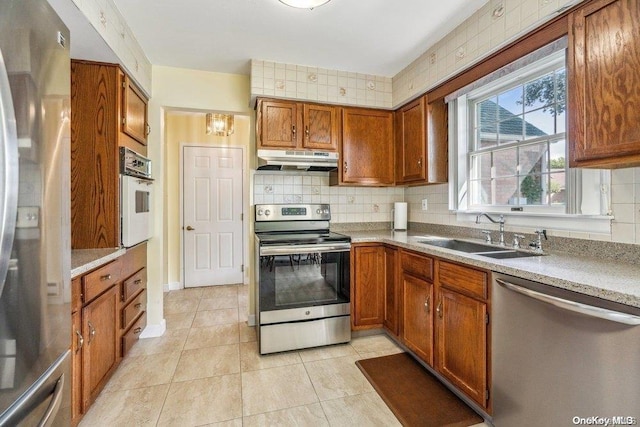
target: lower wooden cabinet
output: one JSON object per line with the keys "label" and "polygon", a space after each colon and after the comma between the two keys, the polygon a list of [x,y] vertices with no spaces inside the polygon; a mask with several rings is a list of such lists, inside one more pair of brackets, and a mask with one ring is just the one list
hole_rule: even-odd
{"label": "lower wooden cabinet", "polygon": [[384,307],[383,326],[388,332],[395,336],[399,336],[400,320],[400,313],[401,287],[397,280],[398,272],[398,251],[396,248],[385,246],[384,249],[385,272],[384,289]]}
{"label": "lower wooden cabinet", "polygon": [[405,345],[412,350],[424,361],[431,366],[433,366],[433,317],[432,317],[434,302],[433,293],[433,284],[421,278],[419,278],[407,273],[402,273],[402,280],[403,298],[402,302],[403,312],[403,329],[402,338]]}
{"label": "lower wooden cabinet", "polygon": [[[72,408],[72,425],[77,425],[82,415],[82,378],[81,374],[82,370],[82,349],[84,345],[84,338],[82,334],[81,313],[78,309],[72,313],[72,334],[71,338],[72,368],[71,390]],[[72,280],[72,289],[80,287],[79,278]]]}
{"label": "lower wooden cabinet", "polygon": [[384,245],[352,245],[352,272],[353,282],[351,299],[352,303],[352,329],[362,329],[382,327],[384,316],[384,295],[385,267],[385,256]]}

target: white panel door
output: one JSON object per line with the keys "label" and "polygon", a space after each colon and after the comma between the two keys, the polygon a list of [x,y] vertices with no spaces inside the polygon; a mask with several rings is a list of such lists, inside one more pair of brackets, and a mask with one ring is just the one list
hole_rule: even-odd
{"label": "white panel door", "polygon": [[187,287],[243,283],[243,244],[242,207],[243,188],[242,181],[242,150],[237,148],[205,147],[185,146],[183,153],[183,245],[184,284]]}

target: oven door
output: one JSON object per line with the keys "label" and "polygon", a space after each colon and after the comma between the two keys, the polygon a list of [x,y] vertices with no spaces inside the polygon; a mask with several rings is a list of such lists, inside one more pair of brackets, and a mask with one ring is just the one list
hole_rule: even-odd
{"label": "oven door", "polygon": [[259,275],[259,300],[260,324],[266,324],[328,317],[349,315],[350,289],[350,243],[338,243],[330,245],[318,244],[312,245],[260,246]]}
{"label": "oven door", "polygon": [[121,175],[121,195],[122,245],[125,247],[130,247],[149,239],[151,236],[151,211],[150,213],[153,181],[131,176]]}

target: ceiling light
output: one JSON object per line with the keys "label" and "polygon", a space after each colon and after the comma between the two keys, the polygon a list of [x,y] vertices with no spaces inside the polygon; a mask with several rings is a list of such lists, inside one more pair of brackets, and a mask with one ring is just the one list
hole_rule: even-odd
{"label": "ceiling light", "polygon": [[312,9],[328,3],[331,0],[280,0],[280,2],[292,7],[299,8]]}
{"label": "ceiling light", "polygon": [[234,133],[234,116],[229,114],[222,114],[206,113],[206,135],[211,135],[212,134],[218,136],[228,136]]}

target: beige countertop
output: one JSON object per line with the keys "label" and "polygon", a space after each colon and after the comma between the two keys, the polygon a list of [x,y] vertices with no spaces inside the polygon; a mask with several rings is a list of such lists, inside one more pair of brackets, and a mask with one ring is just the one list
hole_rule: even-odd
{"label": "beige countertop", "polygon": [[[507,259],[500,260],[424,244],[417,241],[435,235],[417,232],[396,232],[389,230],[373,230],[369,231],[340,231],[340,233],[351,236],[353,243],[378,242],[393,244],[400,247],[497,272],[514,276],[628,305],[640,308],[640,266],[628,263],[612,261],[566,253],[550,252],[542,256]],[[483,244],[480,239],[461,239]]]}
{"label": "beige countertop", "polygon": [[123,255],[127,251],[123,248],[108,248],[104,249],[88,249],[72,250],[71,259],[71,279],[100,266]]}

